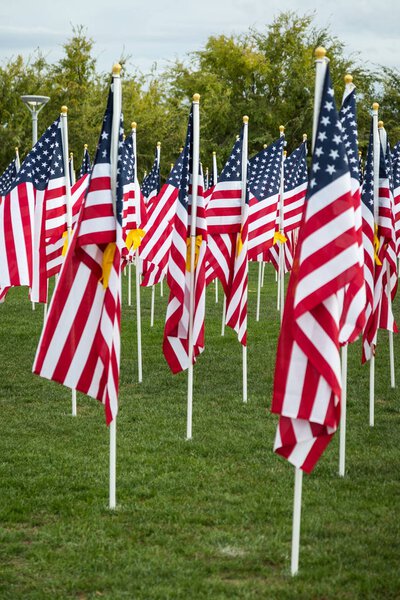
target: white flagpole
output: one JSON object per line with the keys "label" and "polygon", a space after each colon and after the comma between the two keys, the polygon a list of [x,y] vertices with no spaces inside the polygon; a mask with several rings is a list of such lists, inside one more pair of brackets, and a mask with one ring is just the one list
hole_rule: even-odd
{"label": "white flagpole", "polygon": [[[299,561],[300,539],[301,509],[302,483],[302,470],[295,467],[294,503],[293,512],[292,547],[291,560],[291,576],[298,574]],[[314,103],[313,128],[312,135],[312,150],[314,150],[322,93],[324,79],[327,65],[326,51],[324,47],[319,47],[315,50],[316,64],[316,75],[315,80]]]}
{"label": "white flagpole", "polygon": [[[70,244],[72,235],[72,211],[71,188],[71,184],[69,175],[68,142],[68,122],[67,118],[68,108],[62,105],[60,119],[61,127],[61,133],[63,150],[64,174],[65,178],[66,198],[67,243]],[[77,416],[77,411],[76,390],[72,389],[71,394],[72,412],[72,416]],[[45,308],[45,314],[47,314],[47,302]]]}
{"label": "white flagpole", "polygon": [[263,260],[262,265],[262,272],[261,287],[264,287],[265,269],[265,264],[266,264]]}
{"label": "white flagpole", "polygon": [[188,374],[187,416],[187,430],[186,439],[191,441],[192,437],[193,388],[193,332],[194,310],[194,293],[195,271],[195,251],[196,233],[197,211],[197,202],[199,171],[200,158],[199,157],[200,133],[200,119],[199,108],[200,94],[193,94],[193,138],[192,161],[192,185],[191,216],[190,239],[190,254],[189,303],[189,320],[188,343],[188,357],[189,361]]}
{"label": "white flagpole", "polygon": [[[389,351],[390,373],[391,388],[395,388],[395,381],[394,358],[393,332],[389,330]],[[383,151],[386,154],[387,144],[387,136],[383,121],[378,121],[378,129],[380,141],[382,145]],[[388,308],[389,312],[392,312],[391,286],[390,279],[390,269],[388,261],[386,267],[386,271],[387,280],[386,287],[386,291],[388,299]]]}
{"label": "white flagpole", "polygon": [[346,435],[346,423],[347,401],[347,375],[348,353],[348,346],[346,345],[342,346],[341,353],[342,364],[341,365],[342,370],[341,375],[342,390],[341,399],[341,408],[340,425],[339,434],[340,438],[339,445],[339,476],[344,477],[345,475],[345,457]]}
{"label": "white flagpole", "polygon": [[[242,228],[244,223],[246,207],[247,185],[248,151],[248,128],[249,116],[243,116],[243,134],[242,157],[242,175],[241,179],[242,183],[241,195],[242,223]],[[247,345],[242,345],[242,363],[243,367],[242,386],[243,389],[242,394],[244,403],[247,403]]]}
{"label": "white flagpole", "polygon": [[[378,127],[378,115],[379,103],[373,103],[372,107],[373,129],[373,166],[374,178],[373,185],[374,207],[374,221],[375,227],[378,222],[379,204],[379,175],[380,153],[380,143]],[[370,361],[370,382],[369,399],[370,417],[369,415],[370,426],[374,426],[374,405],[375,383],[375,367],[374,346],[372,349],[372,355]],[[373,346],[377,340],[376,335]]]}
{"label": "white flagpole", "polygon": [[[110,157],[111,167],[111,185],[113,198],[114,212],[116,204],[117,170],[118,164],[119,138],[121,110],[121,101],[122,97],[121,90],[121,81],[120,76],[121,66],[117,63],[113,68],[113,113],[111,137]],[[116,508],[116,417],[115,415],[109,426],[110,439],[109,460],[109,508],[112,510]]]}
{"label": "white flagpole", "polygon": [[[136,290],[136,306],[137,328],[137,344],[138,366],[138,382],[142,383],[142,348],[141,325],[141,313],[140,290],[140,272],[141,268],[140,265],[139,248],[137,248],[135,255]],[[140,227],[140,187],[138,183],[137,170],[137,156],[136,133],[137,126],[136,122],[132,122],[131,126],[132,128],[132,138],[134,155],[135,159],[134,166],[134,176],[136,211],[135,210],[136,216],[137,226]]]}
{"label": "white flagpole", "polygon": [[132,264],[130,261],[128,264],[128,305],[129,306],[131,306],[132,303],[131,298],[131,285],[132,287],[131,278],[131,268]]}
{"label": "white flagpole", "polygon": [[15,147],[15,151],[16,155],[15,162],[16,172],[18,173],[20,169],[21,164],[20,166],[19,148],[17,147]]}
{"label": "white flagpole", "polygon": [[226,309],[226,296],[224,292],[223,303],[222,319],[221,336],[224,336],[225,331],[225,327]]}
{"label": "white flagpole", "polygon": [[[284,288],[285,284],[284,251],[284,246],[283,242],[279,241],[279,259],[280,299],[280,303],[279,307],[280,311],[280,320],[282,323],[283,316],[285,293]],[[281,169],[281,176],[279,200],[279,231],[283,236],[284,222],[284,217],[283,213],[284,207],[284,163],[287,151],[283,150]],[[284,132],[285,128],[282,124],[279,128],[280,132],[280,137],[284,137]]]}
{"label": "white flagpole", "polygon": [[256,316],[256,320],[258,323],[260,316],[260,302],[261,294],[262,280],[262,276],[263,262],[259,260],[258,264],[259,268],[258,269],[258,278],[257,295]]}
{"label": "white flagpole", "polygon": [[76,174],[74,168],[74,157],[73,152],[70,152],[70,182],[71,188],[76,182]]}

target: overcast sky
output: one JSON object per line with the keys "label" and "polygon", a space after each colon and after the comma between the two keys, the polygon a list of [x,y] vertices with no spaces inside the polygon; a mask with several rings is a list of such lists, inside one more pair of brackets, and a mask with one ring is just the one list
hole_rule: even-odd
{"label": "overcast sky", "polygon": [[1,0],[0,11],[0,61],[20,53],[27,57],[39,46],[51,62],[57,60],[62,53],[62,45],[71,34],[71,26],[81,24],[87,27],[87,34],[95,40],[94,50],[100,70],[108,70],[123,52],[132,56],[131,63],[146,73],[154,62],[161,68],[177,57],[184,58],[187,52],[199,49],[204,45],[209,35],[238,33],[253,27],[261,30],[282,10],[293,10],[301,14],[315,12],[317,25],[324,26],[329,25],[332,33],[338,36],[345,44],[347,53],[358,53],[361,61],[400,68],[400,0],[382,0],[376,3],[369,0],[339,0],[320,2],[309,0],[240,0],[155,0],[151,1],[127,0],[66,0],[62,3],[52,0],[17,0],[13,2]]}

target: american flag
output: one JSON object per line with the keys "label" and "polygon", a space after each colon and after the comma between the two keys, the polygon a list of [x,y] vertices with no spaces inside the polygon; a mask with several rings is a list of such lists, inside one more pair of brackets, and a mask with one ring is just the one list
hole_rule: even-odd
{"label": "american flag", "polygon": [[[183,179],[184,153],[182,152],[171,170],[170,174],[168,179],[162,188],[155,202],[149,207],[148,218],[146,226],[146,234],[140,247],[140,256],[143,261],[147,261],[155,265],[159,269],[158,273],[166,273],[171,245],[172,231],[180,188],[183,183]],[[151,278],[148,282],[145,278],[141,285],[152,285]]]}
{"label": "american flag", "polygon": [[230,296],[234,266],[237,235],[240,231],[241,225],[242,166],[243,128],[234,145],[227,161],[221,172],[209,198],[206,211],[208,237],[207,254],[207,285],[216,277],[220,279],[226,296]]}
{"label": "american flag", "polygon": [[[356,116],[356,107],[355,86],[351,83],[346,86],[342,105],[339,113],[339,117],[342,127],[342,137],[346,150],[351,175],[353,207],[355,215],[356,232],[358,236],[360,269],[364,269],[364,254],[362,234],[361,195],[358,153],[358,136]],[[344,306],[342,315],[340,343],[353,343],[362,333],[365,323],[366,288],[364,281],[356,280],[349,283],[344,292]]]}
{"label": "american flag", "polygon": [[141,190],[143,195],[145,199],[146,205],[149,206],[159,193],[160,189],[160,167],[158,159],[158,150],[156,149],[154,162],[152,167],[149,173],[144,179],[142,183]]}
{"label": "american flag", "polygon": [[17,171],[16,158],[14,158],[9,164],[3,173],[0,177],[0,196],[5,196],[9,189],[12,185],[17,175]]}
{"label": "american flag", "polygon": [[285,140],[283,135],[249,160],[249,178],[248,182],[249,198],[248,248],[248,260],[254,260],[273,244],[278,208],[279,195],[281,182],[281,170]]}
{"label": "american flag", "polygon": [[283,215],[283,228],[285,235],[289,232],[299,227],[301,223],[303,213],[307,187],[308,177],[308,172],[306,159],[307,153],[307,143],[305,140],[301,145],[292,152],[284,161],[284,195],[283,202],[284,206]]}
{"label": "american flag", "polygon": [[395,225],[396,247],[396,253],[399,258],[400,254],[400,141],[394,147],[392,153],[393,184],[394,207]]}
{"label": "american flag", "polygon": [[371,125],[369,143],[363,176],[363,181],[361,193],[362,225],[362,237],[364,253],[364,275],[366,294],[365,316],[366,320],[363,333],[363,361],[370,359],[373,340],[374,340],[377,328],[376,315],[373,319],[374,302],[375,276],[375,264],[377,259],[377,255],[375,249],[375,243],[378,239],[375,233],[374,208],[374,158],[373,135],[373,122]]}
{"label": "american flag", "polygon": [[341,378],[339,337],[342,307],[340,291],[353,279],[363,279],[359,261],[359,250],[352,199],[351,183],[347,156],[341,136],[341,126],[333,97],[334,93],[327,64],[321,97],[312,167],[303,222],[300,230],[295,262],[290,278],[277,354],[272,411],[280,415],[274,450],[307,473],[312,470],[337,428],[340,416]]}
{"label": "american flag", "polygon": [[[65,179],[61,137],[60,118],[58,118],[46,131],[26,157],[11,188],[2,200],[0,208],[0,256],[5,257],[0,262],[0,286],[19,285],[29,285],[32,289],[32,301],[46,302],[47,298],[46,256],[45,243],[49,232],[48,228],[53,226],[53,221],[61,218],[65,220]],[[63,211],[64,217],[60,216]]]}
{"label": "american flag", "polygon": [[91,170],[91,164],[90,157],[87,146],[85,143],[83,157],[79,173],[78,179],[79,179],[85,175],[90,174]]}
{"label": "american flag", "polygon": [[167,281],[170,291],[164,332],[163,353],[173,374],[189,368],[189,338],[190,270],[190,254],[189,250],[191,242],[190,234],[191,216],[191,184],[193,169],[199,169],[199,181],[197,203],[196,234],[196,252],[194,282],[193,348],[193,363],[198,354],[204,350],[205,287],[205,257],[207,233],[205,217],[202,176],[199,164],[193,164],[193,107],[190,114],[185,146],[181,155],[182,166],[176,211],[173,226],[170,255],[168,263]]}
{"label": "american flag", "polygon": [[[111,87],[87,195],[55,289],[37,351],[33,371],[43,377],[54,380],[96,398],[104,405],[107,425],[116,417],[118,409],[118,389],[120,346],[120,284],[122,236],[122,186],[117,182],[116,199],[113,193],[111,149],[113,110],[120,112],[120,107],[114,105],[113,83]],[[120,125],[119,138],[121,148],[123,129]],[[118,170],[121,170],[120,156],[118,156]]]}

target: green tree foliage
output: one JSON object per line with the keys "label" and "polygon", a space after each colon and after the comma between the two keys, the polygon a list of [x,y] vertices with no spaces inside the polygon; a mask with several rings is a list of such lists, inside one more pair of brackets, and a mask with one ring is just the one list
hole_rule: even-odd
{"label": "green tree foliage", "polygon": [[[345,73],[352,73],[357,88],[360,147],[366,148],[370,123],[370,106],[375,99],[381,104],[381,114],[394,144],[400,136],[400,76],[398,71],[383,68],[379,77],[361,63],[358,57],[346,55],[343,43],[326,28],[315,28],[312,15],[301,16],[287,11],[264,28],[233,36],[211,36],[202,49],[175,63],[167,71],[160,74],[154,69],[146,76],[133,70],[127,57],[122,57],[123,107],[127,135],[131,130],[131,121],[137,121],[138,170],[140,176],[151,167],[157,141],[162,141],[162,172],[165,178],[184,141],[188,111],[193,93],[201,93],[201,155],[204,166],[211,166],[212,151],[216,149],[220,168],[226,158],[242,124],[242,115],[249,115],[249,151],[253,154],[279,135],[279,125],[284,124],[289,151],[300,143],[303,133],[311,134],[314,88],[314,50],[319,45],[324,45],[331,60],[331,69],[338,105],[342,97]],[[14,154],[14,147],[19,145],[22,158],[31,147],[31,116],[19,98],[23,94],[43,94],[52,98],[39,115],[39,135],[58,115],[62,105],[68,105],[69,144],[76,157],[75,168],[79,166],[84,144],[88,144],[92,157],[96,148],[110,75],[99,73],[93,53],[94,43],[82,26],[73,28],[71,38],[63,45],[63,55],[59,61],[51,65],[38,50],[28,62],[20,56],[10,59],[0,70],[0,128],[2,139],[0,150],[0,169],[4,169]]]}

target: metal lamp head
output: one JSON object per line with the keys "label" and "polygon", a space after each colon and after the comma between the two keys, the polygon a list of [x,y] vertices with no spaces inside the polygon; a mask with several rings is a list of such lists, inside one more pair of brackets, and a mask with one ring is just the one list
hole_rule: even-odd
{"label": "metal lamp head", "polygon": [[26,105],[31,112],[37,112],[51,99],[46,96],[32,95],[21,95],[21,99]]}

